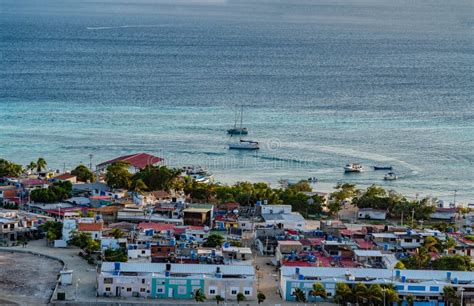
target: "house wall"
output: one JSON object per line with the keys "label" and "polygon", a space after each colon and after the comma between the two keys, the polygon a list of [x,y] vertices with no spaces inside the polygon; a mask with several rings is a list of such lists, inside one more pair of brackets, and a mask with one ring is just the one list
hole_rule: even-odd
{"label": "house wall", "polygon": [[124,297],[145,297],[150,295],[151,279],[146,277],[140,276],[126,276],[122,275],[118,276],[109,276],[99,275],[97,281],[97,292],[99,296]]}
{"label": "house wall", "polygon": [[[208,299],[214,299],[217,294],[223,297],[228,300],[236,300],[237,293],[243,293],[247,300],[255,300],[257,292],[256,283],[254,279],[235,279],[213,278],[205,278],[205,294]],[[211,294],[213,289],[215,294]],[[248,294],[244,291],[249,291]]]}
{"label": "house wall", "polygon": [[204,280],[198,276],[194,278],[185,278],[181,277],[177,278],[171,277],[161,277],[152,279],[151,292],[151,297],[161,299],[192,299],[194,291],[200,288],[204,292]]}

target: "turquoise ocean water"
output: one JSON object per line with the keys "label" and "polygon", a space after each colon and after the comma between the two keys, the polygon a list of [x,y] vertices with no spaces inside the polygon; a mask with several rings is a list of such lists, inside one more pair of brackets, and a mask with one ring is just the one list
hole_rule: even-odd
{"label": "turquoise ocean water", "polygon": [[[3,0],[0,5],[0,156],[23,164],[43,155],[54,168],[70,168],[80,162],[89,163],[89,153],[95,163],[123,154],[142,151],[164,156],[170,165],[200,164],[211,169],[219,181],[258,180],[275,183],[281,178],[295,180],[316,176],[320,190],[329,190],[335,183],[347,181],[365,186],[375,183],[411,195],[434,195],[451,202],[456,189],[459,200],[474,202],[474,94],[473,75],[474,53],[474,8],[471,1],[348,1],[298,1],[144,0],[129,2],[117,0],[77,1]],[[248,137],[262,142],[262,149],[257,153],[227,151],[228,137],[224,131],[233,124],[235,105],[245,105],[245,123],[251,132]],[[400,179],[393,182],[383,182],[384,172],[370,171],[373,164],[392,164]],[[361,162],[367,171],[357,175],[343,175],[342,166],[348,162]]]}

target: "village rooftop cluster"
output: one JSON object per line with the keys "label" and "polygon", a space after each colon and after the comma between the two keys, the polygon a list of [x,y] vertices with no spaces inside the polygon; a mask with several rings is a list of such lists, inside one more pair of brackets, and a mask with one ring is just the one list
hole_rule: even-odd
{"label": "village rooftop cluster", "polygon": [[[232,187],[203,182],[162,165],[163,159],[143,152],[116,158],[97,165],[93,171],[82,164],[72,172],[48,171],[44,160],[32,163],[26,170],[4,160],[0,164],[0,242],[4,245],[25,245],[33,239],[46,239],[51,249],[78,248],[85,264],[97,267],[95,296],[108,299],[127,298],[127,303],[139,299],[177,299],[227,301],[295,301],[300,302],[331,301],[337,303],[428,305],[443,305],[474,302],[474,237],[471,233],[473,216],[468,209],[453,206],[443,207],[430,198],[411,202],[373,186],[362,193],[350,185],[338,186],[334,193],[315,192],[304,181],[272,193],[262,185],[251,185],[265,191],[260,194],[232,194]],[[61,288],[74,283],[74,271],[66,270],[61,273],[60,285],[53,299],[57,301],[71,299]],[[262,274],[275,274],[274,282],[270,287],[261,285]],[[390,201],[404,203],[392,205]]]}

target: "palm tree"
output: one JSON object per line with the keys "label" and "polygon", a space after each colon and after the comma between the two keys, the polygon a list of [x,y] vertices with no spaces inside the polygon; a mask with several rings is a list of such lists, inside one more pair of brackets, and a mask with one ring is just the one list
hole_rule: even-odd
{"label": "palm tree", "polygon": [[258,292],[257,296],[258,304],[259,304],[263,303],[266,298],[266,297],[262,292]]}
{"label": "palm tree", "polygon": [[194,293],[194,298],[196,302],[203,302],[207,299],[206,298],[201,289],[197,289]]}
{"label": "palm tree", "polygon": [[142,194],[142,191],[146,190],[148,188],[142,179],[138,179],[132,183],[132,189],[134,193],[138,194]]}
{"label": "palm tree", "polygon": [[295,288],[293,294],[293,295],[295,298],[296,302],[300,302],[305,303],[307,299],[305,293],[299,288]]}
{"label": "palm tree", "polygon": [[215,298],[217,305],[219,305],[219,303],[224,301],[224,298],[222,296],[218,295],[216,295]]}
{"label": "palm tree", "polygon": [[406,299],[408,306],[413,306],[414,304],[414,296],[410,294],[406,296]]}
{"label": "palm tree", "polygon": [[380,285],[378,284],[374,284],[370,286],[368,290],[368,295],[367,297],[370,305],[379,305],[382,303],[383,299],[383,294],[384,294]]}
{"label": "palm tree", "polygon": [[42,170],[46,170],[47,163],[45,159],[42,157],[41,157],[37,160],[36,165],[37,171],[38,173],[42,171]]}
{"label": "palm tree", "polygon": [[413,258],[416,264],[418,269],[420,269],[424,267],[427,263],[429,261],[430,257],[428,253],[426,248],[422,247],[416,249],[414,255],[413,253]]}
{"label": "palm tree", "polygon": [[337,282],[339,283],[336,283],[335,297],[334,297],[338,302],[342,302],[344,303],[349,301],[351,296],[353,295],[352,291],[348,285],[346,283],[342,282]]}
{"label": "palm tree", "polygon": [[244,294],[239,292],[236,297],[237,298],[237,302],[238,304],[243,301],[245,300],[245,298]]}
{"label": "palm tree", "polygon": [[118,239],[124,237],[125,233],[120,229],[119,228],[115,228],[111,231],[111,235],[116,239]]}
{"label": "palm tree", "polygon": [[320,283],[314,283],[312,287],[312,290],[310,290],[309,295],[314,297],[317,298],[319,297],[320,298],[324,300],[327,298],[327,294],[326,290],[322,284]]}
{"label": "palm tree", "polygon": [[369,292],[367,291],[369,291],[368,287],[364,284],[362,283],[358,283],[354,288],[354,293],[356,297],[356,301],[359,302],[359,300],[362,300],[363,302],[368,300]]}
{"label": "palm tree", "polygon": [[446,286],[443,288],[443,292],[442,295],[447,305],[451,305],[449,304],[455,302],[458,300],[457,297],[456,290],[451,286]]}
{"label": "palm tree", "polygon": [[438,249],[439,243],[438,239],[434,238],[436,237],[429,236],[427,237],[426,237],[423,245],[428,251],[429,252],[433,252],[438,253],[439,251]]}
{"label": "palm tree", "polygon": [[29,166],[28,164],[26,168],[28,171],[32,171],[36,169],[37,167],[37,166],[36,162],[32,161],[29,164]]}

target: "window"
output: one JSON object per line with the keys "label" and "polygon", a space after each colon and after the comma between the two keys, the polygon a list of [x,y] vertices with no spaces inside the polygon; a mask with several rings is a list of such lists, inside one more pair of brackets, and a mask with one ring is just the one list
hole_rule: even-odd
{"label": "window", "polygon": [[125,290],[128,292],[131,292],[132,290],[133,289],[129,287]]}
{"label": "window", "polygon": [[405,243],[411,243],[413,240],[414,239],[405,239]]}
{"label": "window", "polygon": [[216,295],[217,289],[216,287],[209,287],[209,295]]}
{"label": "window", "polygon": [[231,295],[237,295],[239,292],[239,288],[238,287],[234,287],[232,288],[231,289]]}
{"label": "window", "polygon": [[246,288],[248,287],[244,288],[243,287],[244,295],[247,296],[251,296],[252,294],[252,288]]}
{"label": "window", "polygon": [[437,286],[430,286],[430,291],[435,292],[439,292],[439,287]]}
{"label": "window", "polygon": [[164,286],[157,286],[157,294],[163,294],[164,292],[164,288],[165,290]]}
{"label": "window", "polygon": [[406,290],[411,291],[425,291],[425,286],[422,286],[408,285],[408,289]]}
{"label": "window", "polygon": [[141,254],[145,254],[145,250],[143,250],[142,249]]}
{"label": "window", "polygon": [[106,292],[110,292],[111,290],[111,288],[110,287],[106,287],[105,290]]}
{"label": "window", "polygon": [[113,282],[113,278],[104,278],[104,284],[112,284]]}
{"label": "window", "polygon": [[142,284],[145,284],[145,279],[142,279],[141,283],[142,281]]}
{"label": "window", "polygon": [[140,288],[140,292],[145,292],[146,290],[146,288]]}
{"label": "window", "polygon": [[187,293],[186,286],[179,286],[178,289],[178,294],[181,294],[182,295]]}

